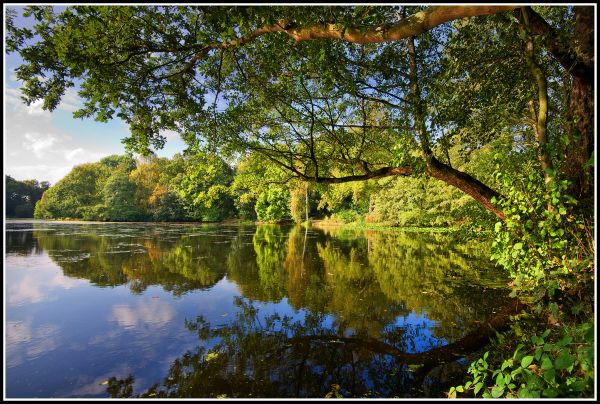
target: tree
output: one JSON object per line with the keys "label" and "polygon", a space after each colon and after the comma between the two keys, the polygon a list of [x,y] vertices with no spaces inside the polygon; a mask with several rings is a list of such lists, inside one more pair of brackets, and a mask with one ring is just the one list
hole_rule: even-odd
{"label": "tree", "polygon": [[[335,183],[394,175],[410,175],[422,171],[465,192],[502,219],[505,214],[492,202],[501,195],[481,181],[442,162],[434,149],[444,125],[464,123],[473,134],[464,110],[435,126],[434,78],[444,66],[439,49],[451,48],[463,32],[464,17],[472,17],[464,29],[477,28],[469,51],[478,51],[477,41],[491,34],[502,46],[493,48],[514,53],[500,53],[490,60],[498,71],[508,73],[527,64],[526,58],[540,59],[539,49],[544,48],[543,67],[560,66],[566,94],[564,130],[570,143],[556,165],[573,181],[572,193],[581,199],[593,195],[590,161],[592,146],[593,87],[592,22],[588,7],[537,8],[510,6],[367,7],[145,7],[76,6],[57,13],[50,7],[27,7],[25,14],[42,23],[31,30],[14,25],[14,12],[8,14],[7,52],[19,51],[25,62],[15,71],[24,84],[23,92],[28,103],[43,98],[46,110],[56,108],[64,91],[78,80],[84,80],[80,93],[87,103],[74,116],[94,116],[101,121],[117,116],[129,123],[132,135],[126,142],[129,147],[145,152],[164,143],[163,130],[177,130],[188,143],[197,144],[196,134],[219,145],[223,151],[254,149],[307,181]],[[484,86],[490,82],[475,80],[480,89],[474,102],[481,117],[495,105],[511,105],[504,91],[498,95]],[[533,91],[540,80],[518,75],[510,81],[510,89],[528,85]],[[388,153],[393,145],[402,145],[401,156],[411,149],[419,152],[418,157],[406,161]],[[385,119],[373,120],[367,109],[385,110]],[[451,100],[465,87],[460,85],[445,88]],[[478,143],[495,138],[497,132],[479,134]],[[532,39],[538,44],[528,57],[525,45]],[[219,99],[229,103],[225,110],[217,108]],[[523,40],[514,35],[524,29]],[[450,80],[465,81],[455,75]],[[567,19],[554,18],[562,13]],[[447,141],[460,142],[455,136]]]}
{"label": "tree", "polygon": [[204,221],[220,221],[235,215],[235,208],[233,199],[229,193],[229,187],[233,180],[234,171],[224,159],[214,153],[197,151],[196,153],[189,153],[185,156],[176,156],[168,169],[173,175],[170,181],[170,187],[182,200],[189,218]]}
{"label": "tree", "polygon": [[40,183],[36,180],[31,180],[19,181],[7,175],[5,178],[5,195],[6,217],[18,217],[29,218],[34,216],[34,208],[38,200],[40,200],[43,194],[50,186],[49,182],[44,181]]}
{"label": "tree", "polygon": [[151,203],[150,199],[156,190],[161,195],[164,193],[156,189],[160,187],[160,176],[164,166],[169,161],[165,158],[157,158],[151,155],[144,159],[138,160],[135,167],[130,174],[130,179],[135,185],[136,189],[135,202],[139,210],[149,215],[151,207]]}
{"label": "tree", "polygon": [[101,204],[103,200],[101,193],[102,185],[110,174],[109,168],[99,163],[86,163],[75,167],[63,178],[45,192],[39,202],[36,204],[35,213],[36,218],[50,219],[71,218],[83,218],[83,214],[86,208]]}
{"label": "tree", "polygon": [[149,199],[149,208],[153,219],[157,221],[183,221],[187,220],[184,207],[183,202],[175,193],[169,191],[163,186],[157,185]]}
{"label": "tree", "polygon": [[136,186],[130,179],[130,173],[127,167],[119,166],[110,176],[107,180],[102,192],[105,209],[105,219],[111,221],[135,221],[145,219],[145,214],[136,204]]}

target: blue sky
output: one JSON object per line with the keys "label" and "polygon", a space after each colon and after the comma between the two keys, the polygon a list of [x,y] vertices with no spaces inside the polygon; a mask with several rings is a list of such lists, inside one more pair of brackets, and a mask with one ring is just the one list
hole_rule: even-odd
{"label": "blue sky", "polygon": [[[69,89],[58,108],[51,113],[41,109],[41,103],[35,103],[29,106],[20,100],[19,83],[16,79],[14,70],[21,62],[19,55],[14,53],[8,55],[4,52],[4,104],[3,173],[18,180],[35,179],[39,181],[49,181],[52,185],[62,178],[76,165],[88,162],[95,162],[106,156],[113,154],[123,154],[125,150],[121,140],[129,135],[128,127],[123,121],[116,119],[106,123],[97,122],[92,119],[74,119],[72,113],[82,104],[76,89]],[[176,133],[168,133],[165,148],[155,152],[160,157],[170,157],[186,148],[183,142]],[[21,26],[23,19],[17,19],[17,25]]]}

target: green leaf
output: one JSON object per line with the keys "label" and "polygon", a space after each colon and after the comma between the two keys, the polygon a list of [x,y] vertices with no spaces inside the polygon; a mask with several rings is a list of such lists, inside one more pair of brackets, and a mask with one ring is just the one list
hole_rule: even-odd
{"label": "green leaf", "polygon": [[558,369],[565,369],[571,366],[575,361],[575,357],[571,355],[567,352],[566,351],[562,351],[560,355],[556,358],[555,363],[555,368]]}
{"label": "green leaf", "polygon": [[525,387],[521,387],[523,388],[519,389],[518,396],[520,398],[530,398],[531,396],[530,391]]}
{"label": "green leaf", "polygon": [[547,388],[549,389],[544,389],[542,394],[546,397],[553,398],[558,396],[558,392],[556,389],[552,388]]}
{"label": "green leaf", "polygon": [[586,383],[585,382],[581,380],[577,380],[569,385],[569,388],[573,390],[574,391],[579,392],[584,391],[586,387]]}
{"label": "green leaf", "polygon": [[526,356],[522,358],[521,363],[521,367],[523,368],[527,368],[533,361],[534,357],[532,356]]}
{"label": "green leaf", "polygon": [[557,345],[561,346],[565,346],[572,342],[572,337],[570,336],[566,336],[557,343]]}
{"label": "green leaf", "polygon": [[505,384],[504,375],[501,373],[497,375],[496,380],[496,384],[499,388],[500,387],[504,388]]}
{"label": "green leaf", "polygon": [[461,392],[461,393],[465,391],[464,390],[463,386],[460,385],[456,387],[456,391]]}
{"label": "green leaf", "polygon": [[553,368],[545,371],[543,375],[544,380],[545,380],[549,383],[553,383],[555,378],[556,373],[554,369]]}
{"label": "green leaf", "polygon": [[553,365],[551,360],[547,357],[545,357],[544,359],[543,357],[541,364],[541,368],[544,370],[553,368]]}
{"label": "green leaf", "polygon": [[504,387],[494,386],[491,391],[491,395],[494,399],[495,398],[501,397],[504,392]]}
{"label": "green leaf", "polygon": [[477,394],[481,389],[483,386],[483,382],[480,382],[476,384],[474,390],[474,394],[477,395]]}

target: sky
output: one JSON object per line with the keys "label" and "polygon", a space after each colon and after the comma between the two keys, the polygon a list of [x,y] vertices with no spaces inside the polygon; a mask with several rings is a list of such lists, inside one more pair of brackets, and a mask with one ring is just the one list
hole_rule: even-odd
{"label": "sky", "polygon": [[[75,88],[68,89],[60,105],[52,113],[42,110],[41,101],[28,106],[20,99],[20,82],[16,80],[14,69],[21,63],[21,58],[15,52],[8,55],[4,52],[4,104],[3,167],[4,175],[9,175],[17,180],[34,179],[40,181],[49,181],[52,185],[62,178],[75,166],[83,163],[99,161],[103,157],[114,154],[125,154],[125,149],[120,140],[129,135],[127,124],[117,118],[107,123],[95,122],[93,118],[81,119],[73,118],[72,113],[83,104]],[[161,150],[157,150],[156,154],[161,157],[171,157],[185,148],[184,142],[174,133],[168,133],[166,146]],[[17,25],[22,26],[22,19],[16,19]]]}

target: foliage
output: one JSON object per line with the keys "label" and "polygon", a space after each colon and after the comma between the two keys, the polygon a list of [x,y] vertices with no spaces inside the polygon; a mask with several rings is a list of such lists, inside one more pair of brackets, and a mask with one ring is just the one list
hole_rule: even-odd
{"label": "foliage", "polygon": [[30,180],[20,181],[16,180],[10,176],[5,175],[5,201],[6,217],[30,218],[34,216],[34,209],[37,201],[41,199],[44,192],[50,187],[49,183],[45,181],[40,183],[36,180]]}
{"label": "foliage", "polygon": [[190,220],[217,221],[236,216],[236,211],[229,189],[233,176],[232,169],[221,159],[215,156],[203,158],[199,154],[189,158],[177,154],[173,159],[159,158],[151,156],[136,161],[130,155],[120,156],[115,155],[104,158],[99,163],[90,163],[75,167],[72,171],[49,190],[36,206],[36,218],[56,219],[67,218],[91,220],[142,221],[186,221]]}
{"label": "foliage", "polygon": [[448,394],[452,397],[471,389],[476,396],[481,391],[484,397],[516,397],[523,398],[556,397],[584,397],[592,394],[594,387],[593,355],[594,351],[593,326],[589,321],[593,317],[594,243],[591,225],[584,215],[577,215],[577,201],[566,192],[570,183],[552,171],[550,183],[545,183],[541,174],[532,173],[517,179],[496,170],[495,176],[504,188],[506,196],[496,202],[502,207],[507,219],[496,223],[491,258],[506,270],[512,278],[512,295],[529,302],[534,313],[538,316],[547,317],[550,324],[562,325],[560,331],[547,329],[540,335],[533,330],[518,332],[522,340],[517,346],[511,358],[505,358],[501,352],[495,355],[495,367],[486,361],[488,353],[470,365],[469,371],[474,377],[464,385],[451,388]]}
{"label": "foliage", "polygon": [[289,203],[289,191],[284,187],[274,185],[259,194],[255,207],[258,220],[265,222],[280,222],[290,218]]}
{"label": "foliage", "polygon": [[166,222],[173,221],[185,221],[187,218],[182,200],[173,192],[167,191],[165,187],[158,185],[150,196],[148,201],[150,210],[153,220]]}
{"label": "foliage", "polygon": [[233,180],[233,169],[220,157],[214,153],[197,151],[196,153],[176,157],[179,166],[169,185],[173,191],[181,198],[188,217],[195,220],[208,221],[218,221],[235,215],[235,208],[233,200],[229,193],[229,187]]}
{"label": "foliage", "polygon": [[293,219],[295,223],[301,223],[308,220],[309,216],[308,210],[310,210],[308,200],[309,187],[308,183],[304,183],[297,186],[293,188],[290,192],[290,212]]}
{"label": "foliage", "polygon": [[557,177],[545,187],[541,178],[531,175],[519,183],[498,172],[497,177],[502,181],[506,190],[506,197],[498,201],[506,215],[506,220],[495,224],[496,237],[492,245],[491,258],[508,271],[514,282],[514,294],[531,300],[536,303],[538,312],[547,311],[555,321],[563,321],[563,316],[572,316],[588,310],[593,300],[594,244],[591,225],[585,218],[572,214],[577,201],[565,192],[569,186],[568,181]]}
{"label": "foliage", "polygon": [[130,174],[125,167],[119,167],[111,174],[102,190],[104,201],[105,210],[104,215],[105,219],[111,221],[134,221],[143,220],[145,216],[144,212],[139,209],[135,202],[136,185],[130,179]]}
{"label": "foliage", "polygon": [[475,397],[479,395],[484,398],[524,398],[587,397],[592,395],[595,387],[594,378],[594,326],[590,323],[585,323],[572,330],[565,329],[562,333],[555,330],[547,329],[540,335],[532,334],[529,339],[523,338],[514,351],[512,357],[493,363],[488,351],[470,365],[468,371],[473,377],[464,384],[450,389],[447,396],[454,398],[460,393],[472,392]]}
{"label": "foliage", "polygon": [[101,191],[103,184],[110,175],[110,169],[102,164],[96,163],[87,163],[75,167],[63,178],[45,192],[36,206],[35,213],[36,218],[56,219],[63,218],[82,218],[83,211],[86,211],[88,206],[94,206],[104,202]]}
{"label": "foliage", "polygon": [[141,159],[136,162],[134,167],[129,174],[130,180],[135,186],[135,202],[137,209],[144,213],[146,216],[150,216],[150,200],[157,187],[160,187],[160,176],[164,166],[168,160],[164,158],[157,158],[154,156],[149,156],[144,159]]}
{"label": "foliage", "polygon": [[[300,198],[289,179],[295,177],[318,184],[310,202],[344,221],[378,221],[391,225],[493,226],[489,211],[498,216],[491,258],[513,277],[514,295],[534,303],[539,315],[549,314],[552,321],[580,321],[591,314],[594,252],[592,215],[594,142],[593,112],[593,9],[588,6],[516,6],[508,12],[494,8],[433,9],[419,6],[327,7],[68,6],[59,10],[49,6],[29,6],[23,14],[36,22],[19,28],[13,10],[7,13],[7,52],[19,52],[24,62],[15,69],[26,103],[43,100],[43,109],[55,110],[67,89],[80,82],[84,105],[75,115],[105,121],[117,116],[129,125],[131,135],[124,144],[144,156],[165,144],[164,130],[177,131],[189,146],[187,153],[166,163],[159,174],[145,167],[130,180],[114,171],[121,164],[109,159],[104,165],[80,166],[44,194],[36,206],[35,217],[150,217],[177,216],[178,197],[188,220],[220,220],[238,215],[263,221],[300,220]],[[449,12],[450,20],[425,26],[414,23],[440,10]]]}

